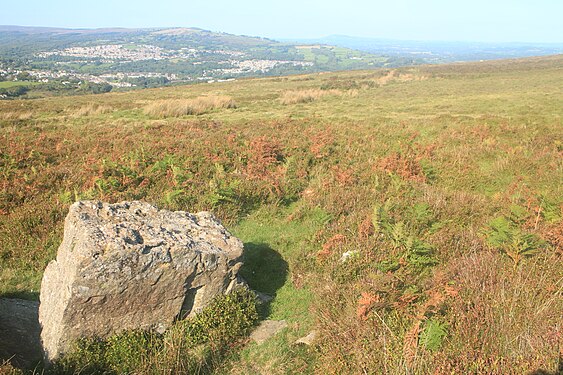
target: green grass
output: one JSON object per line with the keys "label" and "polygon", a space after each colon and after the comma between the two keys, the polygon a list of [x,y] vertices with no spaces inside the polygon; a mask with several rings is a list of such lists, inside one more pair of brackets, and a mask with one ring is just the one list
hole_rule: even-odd
{"label": "green grass", "polygon": [[[44,267],[53,257],[62,236],[62,221],[73,199],[93,198],[113,202],[138,198],[172,210],[212,210],[245,244],[245,265],[241,272],[252,288],[275,297],[270,304],[260,307],[260,319],[286,319],[289,327],[262,345],[239,343],[213,366],[214,373],[434,373],[437,368],[449,373],[555,371],[559,359],[558,340],[563,287],[561,278],[563,149],[562,56],[516,60],[269,78],[102,95],[2,101],[0,109],[0,294],[35,298]],[[218,108],[203,114],[155,119],[142,113],[153,101],[189,99],[203,96],[230,96],[237,104],[237,108]],[[338,89],[341,95],[325,95],[306,103],[283,104],[279,98],[286,91]],[[320,336],[314,347],[295,346],[293,342],[314,328]],[[508,237],[495,242],[502,228],[498,217],[510,223]]]}
{"label": "green grass", "polygon": [[105,339],[93,338],[84,339],[77,342],[73,351],[56,360],[46,371],[50,374],[62,375],[73,374],[129,374],[142,372],[151,374],[174,373],[207,373],[212,372],[233,347],[236,342],[246,335],[256,322],[257,316],[254,294],[244,289],[238,289],[228,295],[217,297],[195,317],[176,323],[163,334],[139,331],[124,331]]}
{"label": "green grass", "polygon": [[[321,210],[316,210],[299,219],[291,219],[291,215],[299,213],[299,206],[294,204],[288,207],[265,207],[250,216],[234,228],[234,233],[245,242],[244,266],[240,273],[253,289],[274,297],[272,301],[261,308],[261,315],[263,319],[287,320],[289,327],[262,345],[252,344],[244,349],[225,364],[225,369],[239,373],[248,373],[259,367],[269,373],[293,373],[298,370],[303,371],[306,363],[307,372],[312,371],[311,353],[305,348],[298,348],[293,345],[294,341],[306,335],[313,327],[314,320],[310,313],[310,308],[313,298],[311,290],[304,286],[297,288],[291,278],[298,278],[305,264],[289,266],[287,262],[293,262],[297,259],[303,260],[305,255],[315,250],[313,236],[329,219],[328,215]],[[295,274],[290,274],[289,269],[294,270]]]}
{"label": "green grass", "polygon": [[[300,214],[300,208],[298,204],[293,204],[288,207],[265,206],[244,220],[233,229],[234,234],[245,242],[244,265],[240,273],[253,289],[275,297],[268,308],[265,317],[276,319],[287,319],[291,321],[299,320],[304,324],[311,323],[308,310],[312,298],[311,293],[307,288],[296,288],[291,277],[297,277],[307,269],[307,255],[314,251],[315,247],[314,235],[330,220],[330,216],[320,208],[310,212],[303,212],[307,216],[293,218],[293,214]],[[290,268],[294,273],[290,275]]]}
{"label": "green grass", "polygon": [[25,81],[0,81],[0,88],[6,88],[20,86],[31,86],[39,84],[39,82]]}

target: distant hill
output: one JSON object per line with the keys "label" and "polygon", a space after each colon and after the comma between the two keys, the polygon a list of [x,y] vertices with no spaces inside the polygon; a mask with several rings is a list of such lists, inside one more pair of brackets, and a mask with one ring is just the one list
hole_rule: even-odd
{"label": "distant hill", "polygon": [[8,99],[21,96],[32,97],[57,94],[95,93],[189,83],[239,79],[245,77],[278,76],[330,71],[387,68],[425,64],[536,56],[563,53],[563,44],[534,44],[512,43],[497,44],[475,43],[403,41],[363,38],[335,35],[317,39],[279,41],[255,36],[237,35],[194,28],[123,28],[75,29],[15,26],[0,26],[0,99]]}
{"label": "distant hill", "polygon": [[427,63],[442,63],[458,61],[470,61],[539,56],[558,54],[563,53],[563,43],[524,43],[520,42],[508,43],[495,43],[440,41],[422,41],[385,39],[357,37],[342,35],[332,35],[316,39],[285,40],[285,42],[300,43],[313,43],[331,45],[354,49],[375,54],[381,54],[394,57],[408,57],[420,59]]}
{"label": "distant hill", "polygon": [[[69,29],[40,27],[0,26],[0,80],[11,82],[33,82],[32,92],[47,91],[55,93],[83,92],[103,92],[116,88],[153,87],[171,84],[265,76],[274,76],[329,71],[402,66],[424,61],[410,58],[383,56],[342,47],[323,45],[313,46],[280,42],[260,37],[236,35],[193,28],[161,28],[139,29],[112,28],[100,29]],[[20,94],[25,90],[20,88],[4,95]]]}
{"label": "distant hill", "polygon": [[[123,28],[73,29],[42,27],[0,26],[0,55],[10,54],[18,56],[24,56],[30,52],[47,51],[63,48],[91,45],[97,43],[150,43],[160,47],[180,48],[185,47],[206,47],[210,44],[215,45],[221,42],[225,46],[236,48],[241,46],[256,45],[279,44],[278,42],[270,41],[256,37],[239,36],[223,33],[218,33],[196,28],[145,28],[141,29]],[[23,41],[23,45],[17,45]]]}
{"label": "distant hill", "polygon": [[65,28],[43,27],[31,27],[27,26],[7,25],[0,25],[0,32],[13,32],[27,34],[67,34],[71,33],[86,34],[118,33],[129,33],[134,32],[142,30],[141,29],[129,28],[101,28],[91,29],[83,28],[73,29]]}

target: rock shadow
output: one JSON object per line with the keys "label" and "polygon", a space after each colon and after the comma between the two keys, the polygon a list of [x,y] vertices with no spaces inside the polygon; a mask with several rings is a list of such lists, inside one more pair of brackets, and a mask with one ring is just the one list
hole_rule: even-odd
{"label": "rock shadow", "polygon": [[10,362],[14,367],[30,369],[42,362],[42,348],[40,338],[41,328],[38,319],[39,302],[19,299],[0,298],[0,363],[6,361]]}
{"label": "rock shadow", "polygon": [[[240,271],[240,274],[253,290],[263,293],[275,298],[277,291],[286,283],[289,268],[287,263],[278,252],[273,249],[267,244],[250,242],[244,244],[243,261],[244,264]],[[265,319],[270,313],[270,302],[264,304],[260,312]]]}
{"label": "rock shadow", "polygon": [[39,301],[39,292],[31,291],[15,291],[11,292],[8,292],[0,295],[0,299],[11,299],[22,300],[35,301]]}

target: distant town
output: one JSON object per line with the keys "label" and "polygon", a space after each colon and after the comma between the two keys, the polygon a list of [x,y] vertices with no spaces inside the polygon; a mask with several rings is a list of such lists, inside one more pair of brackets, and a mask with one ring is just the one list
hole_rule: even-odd
{"label": "distant town", "polygon": [[[275,67],[281,65],[308,67],[314,66],[314,62],[279,60],[249,59],[247,54],[238,51],[218,50],[197,50],[193,48],[184,48],[177,50],[167,50],[151,45],[132,46],[119,44],[115,45],[100,45],[88,47],[73,47],[62,50],[48,51],[37,53],[36,57],[40,59],[51,59],[55,57],[67,57],[80,58],[76,60],[55,61],[55,66],[61,68],[48,70],[32,69],[0,69],[0,75],[6,79],[17,81],[19,77],[31,78],[35,81],[45,83],[55,80],[68,79],[68,83],[72,80],[77,80],[110,85],[119,88],[137,86],[130,79],[147,78],[163,78],[170,82],[208,81],[215,82],[218,77],[233,76],[256,73],[267,73]],[[194,77],[171,73],[145,72],[122,72],[101,74],[97,75],[81,73],[63,68],[73,64],[103,64],[126,63],[152,60],[154,61],[180,59],[188,61],[195,65],[201,65],[213,62],[225,67],[210,69],[205,69],[200,76]],[[214,61],[205,61],[201,56],[215,56]],[[221,60],[217,60],[216,55],[225,57]]]}

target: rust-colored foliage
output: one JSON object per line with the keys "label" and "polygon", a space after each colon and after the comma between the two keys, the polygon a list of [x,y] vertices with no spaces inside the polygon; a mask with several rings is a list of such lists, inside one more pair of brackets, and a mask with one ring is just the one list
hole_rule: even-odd
{"label": "rust-colored foliage", "polygon": [[357,315],[358,319],[367,320],[369,312],[377,302],[380,302],[380,298],[379,295],[375,295],[367,292],[362,292],[359,301],[358,299]]}
{"label": "rust-colored foliage", "polygon": [[328,156],[329,152],[329,145],[334,142],[334,137],[330,131],[331,130],[323,130],[325,131],[318,132],[310,135],[311,142],[310,151],[314,156],[315,158],[320,159]]}
{"label": "rust-colored foliage", "polygon": [[412,293],[406,293],[399,297],[395,303],[392,305],[396,308],[401,309],[405,308],[414,302],[418,300],[419,296],[418,294]]}
{"label": "rust-colored foliage", "polygon": [[354,175],[352,170],[350,169],[343,169],[343,168],[339,166],[335,166],[332,168],[334,175],[334,177],[337,183],[341,186],[346,186],[352,184],[354,181]]}
{"label": "rust-colored foliage", "polygon": [[409,367],[413,364],[418,352],[418,337],[420,333],[422,323],[431,315],[436,314],[440,307],[445,301],[447,297],[457,298],[459,293],[459,288],[446,284],[444,286],[444,275],[441,273],[437,273],[434,278],[437,286],[426,292],[428,298],[423,304],[418,306],[414,322],[409,330],[405,335],[403,341],[403,355]]}
{"label": "rust-colored foliage", "polygon": [[451,297],[455,297],[454,298],[458,296],[460,291],[460,288],[450,285],[446,285],[444,288],[444,292],[447,296]]}
{"label": "rust-colored foliage", "polygon": [[361,239],[366,239],[374,234],[375,229],[373,223],[371,215],[369,215],[359,224],[358,229],[358,237]]}
{"label": "rust-colored foliage", "polygon": [[421,320],[416,320],[404,337],[403,344],[403,356],[405,360],[409,366],[413,363],[416,357],[418,349],[418,339],[420,332]]}
{"label": "rust-colored foliage", "polygon": [[246,169],[247,175],[251,178],[261,179],[271,174],[270,167],[274,165],[278,165],[283,159],[284,157],[281,145],[265,136],[261,136],[252,139],[249,144],[248,149],[248,159]]}
{"label": "rust-colored foliage", "polygon": [[546,238],[549,243],[553,245],[556,251],[561,255],[563,255],[563,221],[546,227],[542,230],[542,234],[544,238]]}
{"label": "rust-colored foliage", "polygon": [[[427,177],[425,174],[421,163],[423,159],[430,159],[438,145],[434,144],[423,145],[414,143],[413,145],[409,144],[401,146],[401,151],[393,153],[382,159],[376,165],[376,169],[385,171],[389,173],[394,173],[402,177],[403,179],[418,182],[427,182]],[[419,135],[416,133],[411,136],[411,142]]]}
{"label": "rust-colored foliage", "polygon": [[336,234],[327,241],[324,244],[321,251],[320,250],[317,254],[318,257],[324,257],[329,256],[332,252],[332,251],[337,245],[342,244],[345,240],[345,236],[341,234]]}

